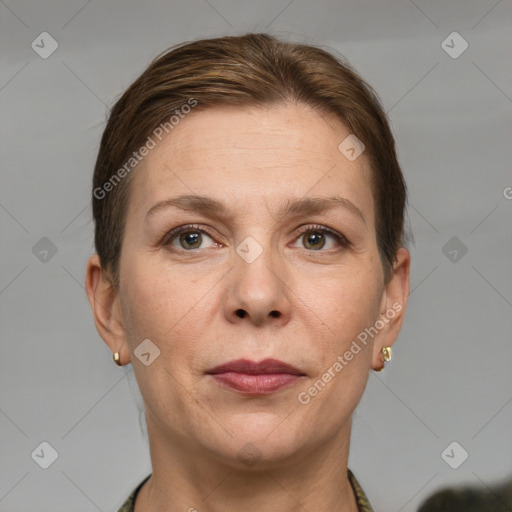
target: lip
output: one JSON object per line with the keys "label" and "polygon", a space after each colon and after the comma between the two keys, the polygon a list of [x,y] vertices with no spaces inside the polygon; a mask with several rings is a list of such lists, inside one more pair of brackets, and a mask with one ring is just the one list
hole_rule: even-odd
{"label": "lip", "polygon": [[219,384],[235,390],[244,394],[253,395],[265,395],[270,394],[289,386],[300,380],[305,374],[291,365],[275,359],[266,359],[260,362],[255,362],[245,359],[238,359],[222,364],[205,372],[209,375]]}

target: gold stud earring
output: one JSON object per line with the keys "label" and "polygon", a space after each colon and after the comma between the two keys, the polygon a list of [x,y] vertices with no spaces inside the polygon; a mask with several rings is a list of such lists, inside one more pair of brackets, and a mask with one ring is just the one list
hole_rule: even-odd
{"label": "gold stud earring", "polygon": [[392,357],[392,352],[391,347],[384,347],[381,349],[382,361],[383,363],[381,368],[374,371],[378,372],[382,372],[384,370],[385,364],[385,363],[390,361]]}
{"label": "gold stud earring", "polygon": [[116,365],[119,366],[123,366],[121,362],[120,361],[120,356],[119,352],[117,352],[113,354],[113,359]]}
{"label": "gold stud earring", "polygon": [[385,363],[390,361],[392,357],[392,351],[391,347],[383,347],[381,351],[384,364]]}

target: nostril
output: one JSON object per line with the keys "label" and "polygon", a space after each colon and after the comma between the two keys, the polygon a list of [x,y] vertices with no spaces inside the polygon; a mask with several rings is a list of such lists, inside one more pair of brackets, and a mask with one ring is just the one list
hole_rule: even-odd
{"label": "nostril", "polygon": [[[246,314],[245,310],[241,309],[239,309],[236,311],[236,315],[241,318],[243,318],[247,315]],[[276,318],[280,317],[281,313],[279,311],[275,310],[274,310],[269,313],[272,317]]]}

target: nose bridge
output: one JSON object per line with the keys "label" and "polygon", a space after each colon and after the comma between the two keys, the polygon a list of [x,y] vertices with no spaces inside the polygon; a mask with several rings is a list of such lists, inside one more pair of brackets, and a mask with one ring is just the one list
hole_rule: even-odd
{"label": "nose bridge", "polygon": [[244,209],[244,216],[249,222],[244,229],[239,232],[244,238],[236,245],[236,252],[246,265],[253,265],[257,263],[256,267],[260,270],[260,266],[267,264],[270,267],[278,263],[274,253],[277,250],[275,237],[276,219],[271,210],[265,195],[262,201],[255,202],[246,198]]}
{"label": "nose bridge", "polygon": [[238,279],[245,279],[250,281],[252,285],[262,283],[264,289],[268,289],[271,284],[274,288],[280,282],[279,275],[279,270],[282,266],[279,260],[279,256],[278,252],[274,246],[274,242],[270,229],[265,233],[262,229],[257,233],[246,236],[236,247],[236,254],[237,256],[235,265],[238,269]]}

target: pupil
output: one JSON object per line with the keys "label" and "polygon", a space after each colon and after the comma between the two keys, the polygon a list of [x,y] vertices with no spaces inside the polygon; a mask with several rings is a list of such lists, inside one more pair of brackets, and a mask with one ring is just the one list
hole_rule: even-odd
{"label": "pupil", "polygon": [[200,245],[201,240],[200,239],[201,235],[198,233],[189,233],[191,232],[183,234],[181,238],[183,242],[189,246]]}
{"label": "pupil", "polygon": [[[325,242],[320,238],[324,236],[323,235],[313,234],[309,234],[307,238],[307,242],[308,244],[313,246],[314,247],[318,247],[322,248],[324,244],[323,242]],[[319,246],[318,242],[321,242]]]}

